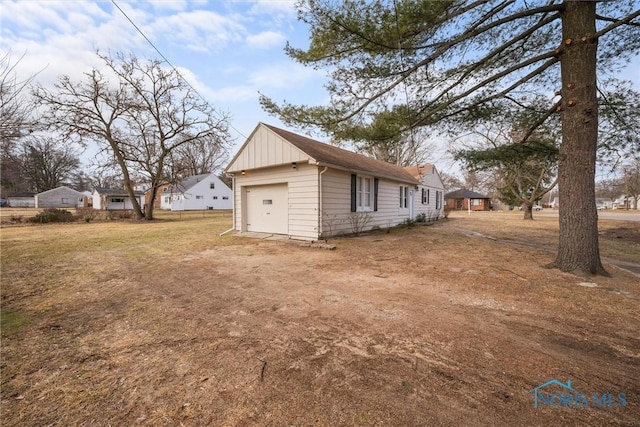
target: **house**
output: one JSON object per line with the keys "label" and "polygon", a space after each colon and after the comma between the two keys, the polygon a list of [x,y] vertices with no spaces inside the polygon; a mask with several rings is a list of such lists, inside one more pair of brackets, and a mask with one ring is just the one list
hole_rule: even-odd
{"label": "house", "polygon": [[[153,203],[153,207],[159,209],[170,209],[170,199],[167,200],[167,204],[165,208],[163,193],[167,192],[166,188],[170,188],[172,184],[166,183],[158,186],[155,197]],[[150,188],[145,191],[145,205],[149,205],[151,202],[151,197],[152,189]]]}
{"label": "house", "polygon": [[491,198],[476,192],[464,189],[461,189],[445,194],[446,208],[452,210],[461,210],[484,211],[492,210]]}
{"label": "house", "polygon": [[603,209],[612,209],[613,207],[613,200],[609,198],[596,198],[596,206],[598,210]]}
{"label": "house", "polygon": [[414,191],[414,198],[415,214],[424,214],[426,219],[430,220],[441,219],[444,215],[442,207],[444,191],[444,185],[439,173],[434,165],[413,165],[405,168],[414,178],[420,182],[418,191]]}
{"label": "house", "polygon": [[409,172],[403,168],[311,139],[264,123],[259,123],[225,170],[233,178],[233,228],[239,232],[260,232],[287,235],[293,238],[312,240],[338,235],[394,226],[414,217],[422,205],[415,200],[421,200],[423,189],[429,189],[428,207],[441,206],[443,200],[437,201],[439,194],[431,194],[432,188],[426,186]]}
{"label": "house", "polygon": [[34,199],[35,193],[33,192],[17,192],[7,197],[7,202],[8,206],[13,207],[20,207],[31,208],[35,207],[35,197]]}
{"label": "house", "polygon": [[161,194],[161,209],[169,209],[173,211],[196,210],[231,210],[233,206],[233,191],[213,173],[190,176],[174,185],[163,186]]}
{"label": "house", "polygon": [[615,209],[626,209],[624,210],[637,209],[638,207],[637,198],[630,196],[622,195],[612,201],[612,208]]}
{"label": "house", "polygon": [[86,196],[82,193],[65,186],[62,186],[42,192],[35,195],[35,208],[79,208],[87,206],[86,200]]}
{"label": "house", "polygon": [[[93,205],[93,209],[104,210],[133,210],[133,205],[127,190],[123,189],[117,189],[96,187],[92,193]],[[140,206],[144,207],[144,193],[141,191],[134,191],[134,195]]]}

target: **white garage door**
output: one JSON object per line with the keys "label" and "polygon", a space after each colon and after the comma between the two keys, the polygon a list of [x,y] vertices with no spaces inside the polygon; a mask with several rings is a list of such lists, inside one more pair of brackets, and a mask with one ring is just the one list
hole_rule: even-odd
{"label": "white garage door", "polygon": [[268,185],[248,187],[246,191],[247,209],[247,231],[254,232],[263,232],[279,234],[288,234],[288,189],[287,184],[278,184],[274,185]]}

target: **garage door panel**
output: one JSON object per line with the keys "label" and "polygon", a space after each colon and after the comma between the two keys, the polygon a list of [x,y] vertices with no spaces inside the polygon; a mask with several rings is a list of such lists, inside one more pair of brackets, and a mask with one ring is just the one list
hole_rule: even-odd
{"label": "garage door panel", "polygon": [[275,185],[268,185],[248,187],[246,191],[247,207],[247,231],[254,232],[262,232],[280,234],[288,234],[288,189],[287,184],[279,184]]}

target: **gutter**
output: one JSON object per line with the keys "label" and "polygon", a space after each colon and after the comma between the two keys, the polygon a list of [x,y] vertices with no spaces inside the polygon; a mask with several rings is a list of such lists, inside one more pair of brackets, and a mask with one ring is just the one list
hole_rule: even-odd
{"label": "gutter", "polygon": [[318,237],[322,236],[323,232],[323,223],[322,219],[323,213],[323,202],[322,179],[322,175],[328,170],[328,166],[325,166],[323,170],[319,173],[319,208],[318,215],[319,213],[318,222],[318,230],[319,232]]}
{"label": "gutter", "polygon": [[235,230],[236,228],[236,182],[235,177],[236,176],[232,175],[233,198],[232,215],[232,228],[229,229],[219,234],[219,236],[223,236],[230,232]]}

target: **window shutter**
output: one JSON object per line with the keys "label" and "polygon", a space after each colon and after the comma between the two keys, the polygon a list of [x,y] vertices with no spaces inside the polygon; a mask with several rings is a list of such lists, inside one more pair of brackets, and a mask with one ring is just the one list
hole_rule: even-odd
{"label": "window shutter", "polygon": [[351,212],[356,212],[356,176],[355,174],[351,174]]}
{"label": "window shutter", "polygon": [[425,190],[423,187],[421,190],[421,196],[422,204],[425,204]]}
{"label": "window shutter", "polygon": [[378,190],[379,182],[378,178],[374,178],[374,190],[373,188],[374,196],[374,201],[373,203],[374,211],[377,211],[378,209]]}

